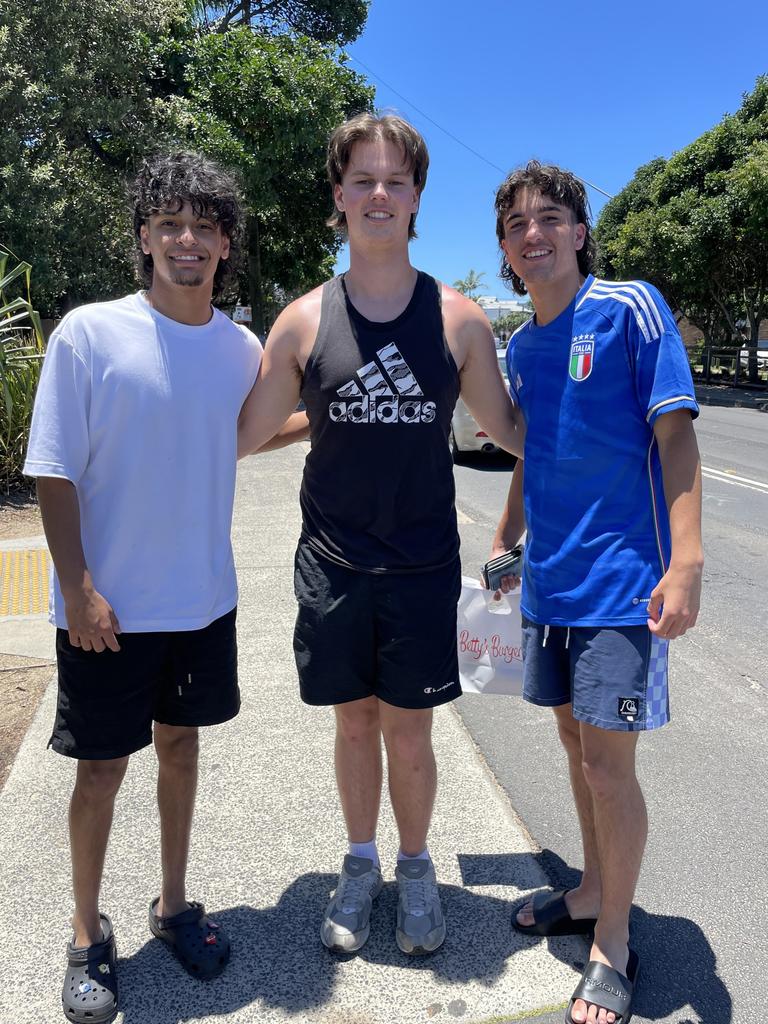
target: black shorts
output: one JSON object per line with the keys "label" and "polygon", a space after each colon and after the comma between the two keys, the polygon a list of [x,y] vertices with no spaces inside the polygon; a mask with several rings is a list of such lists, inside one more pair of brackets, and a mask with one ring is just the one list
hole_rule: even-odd
{"label": "black shorts", "polygon": [[67,630],[57,629],[58,701],[55,725],[49,745],[60,754],[86,760],[108,760],[129,755],[152,743],[152,721],[167,725],[195,727],[223,723],[239,712],[240,700],[237,673],[236,608],[204,628],[190,631],[122,633],[117,636],[121,651],[86,652],[70,643]]}
{"label": "black shorts", "polygon": [[295,593],[300,606],[293,640],[303,702],[313,705],[334,705],[374,696],[391,705],[409,709],[424,709],[443,704],[460,696],[456,632],[457,604],[461,589],[461,570],[458,558],[447,566],[421,573],[372,574],[345,568],[317,554],[307,543],[300,542],[295,559]]}

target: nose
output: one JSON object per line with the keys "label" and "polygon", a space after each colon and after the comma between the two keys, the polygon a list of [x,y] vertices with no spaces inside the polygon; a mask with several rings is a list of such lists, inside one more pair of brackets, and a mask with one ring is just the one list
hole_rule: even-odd
{"label": "nose", "polygon": [[191,225],[182,225],[177,236],[177,242],[182,245],[189,247],[195,246],[197,242],[196,236]]}
{"label": "nose", "polygon": [[525,240],[528,241],[535,240],[539,235],[539,228],[538,221],[532,217],[529,220],[526,226],[525,233]]}
{"label": "nose", "polygon": [[375,184],[371,194],[374,197],[387,199],[387,192],[383,181],[379,181],[375,183]]}

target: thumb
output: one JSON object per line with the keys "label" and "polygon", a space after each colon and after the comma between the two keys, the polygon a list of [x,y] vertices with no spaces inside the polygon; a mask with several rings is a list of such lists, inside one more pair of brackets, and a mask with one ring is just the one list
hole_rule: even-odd
{"label": "thumb", "polygon": [[655,631],[653,627],[658,624],[660,618],[660,614],[663,597],[663,592],[658,585],[652,592],[650,600],[647,607],[648,619],[648,626],[651,631]]}

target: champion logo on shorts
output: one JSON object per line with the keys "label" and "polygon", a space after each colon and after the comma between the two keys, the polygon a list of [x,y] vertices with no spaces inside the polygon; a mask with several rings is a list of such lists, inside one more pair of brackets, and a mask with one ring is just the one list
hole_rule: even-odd
{"label": "champion logo on shorts", "polygon": [[423,401],[424,394],[412,371],[393,342],[378,350],[375,359],[360,368],[353,379],[336,390],[342,400],[331,402],[329,406],[329,417],[333,422],[357,424],[376,423],[432,423],[436,414],[436,404],[432,401]]}
{"label": "champion logo on shorts", "polygon": [[639,707],[640,703],[638,699],[634,697],[618,697],[618,716],[629,722],[634,722],[637,718],[639,714]]}
{"label": "champion logo on shorts", "polygon": [[426,687],[423,692],[426,694],[438,693],[455,685],[455,681],[451,681],[440,687]]}
{"label": "champion logo on shorts", "polygon": [[569,376],[575,381],[579,382],[585,380],[590,376],[594,360],[594,334],[581,334],[573,337],[569,360]]}

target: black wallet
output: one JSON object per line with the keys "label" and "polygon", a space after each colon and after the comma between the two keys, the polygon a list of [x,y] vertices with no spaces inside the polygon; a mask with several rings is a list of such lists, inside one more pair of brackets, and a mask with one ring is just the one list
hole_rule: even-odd
{"label": "black wallet", "polygon": [[516,547],[489,561],[482,566],[481,571],[482,579],[486,589],[493,590],[499,589],[501,578],[508,575],[521,576],[524,553],[524,546],[516,546]]}

